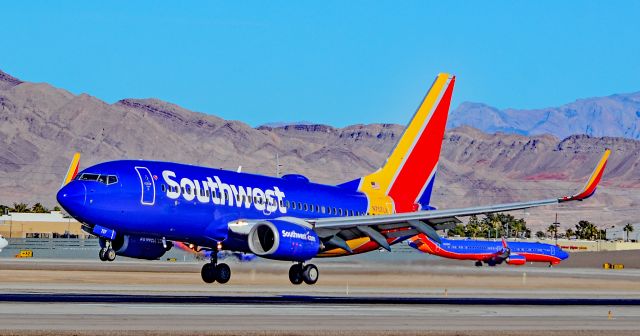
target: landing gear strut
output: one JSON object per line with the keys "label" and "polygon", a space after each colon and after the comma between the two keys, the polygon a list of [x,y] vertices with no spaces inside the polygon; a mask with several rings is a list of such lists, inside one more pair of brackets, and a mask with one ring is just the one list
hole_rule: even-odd
{"label": "landing gear strut", "polygon": [[298,285],[304,282],[309,285],[315,284],[318,280],[319,276],[319,272],[317,267],[313,264],[308,264],[304,266],[301,262],[296,264],[292,265],[289,271],[289,278],[292,284]]}
{"label": "landing gear strut", "polygon": [[116,257],[116,253],[114,249],[112,247],[112,243],[110,240],[106,240],[105,243],[105,247],[101,248],[99,252],[99,257],[101,261],[114,261]]}
{"label": "landing gear strut", "polygon": [[208,283],[212,283],[216,281],[222,284],[226,283],[230,280],[231,274],[230,268],[227,264],[223,263],[217,264],[217,251],[212,251],[211,261],[203,266],[201,271],[201,275],[204,282]]}

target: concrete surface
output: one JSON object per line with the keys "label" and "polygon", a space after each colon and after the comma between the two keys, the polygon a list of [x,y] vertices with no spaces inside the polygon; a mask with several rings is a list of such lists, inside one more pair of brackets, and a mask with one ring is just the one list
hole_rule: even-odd
{"label": "concrete surface", "polygon": [[[610,270],[596,268],[496,267],[477,268],[466,264],[456,265],[318,261],[320,280],[316,286],[293,286],[288,281],[286,273],[290,262],[231,263],[233,274],[230,283],[207,285],[200,280],[198,263],[145,262],[118,260],[112,263],[71,260],[4,260],[0,261],[0,334],[25,335],[69,334],[73,335],[106,334],[148,335],[153,334],[182,335],[218,334],[227,335],[299,335],[350,335],[354,332],[378,335],[529,335],[636,335],[640,326],[640,269]],[[69,300],[69,295],[81,298]]]}

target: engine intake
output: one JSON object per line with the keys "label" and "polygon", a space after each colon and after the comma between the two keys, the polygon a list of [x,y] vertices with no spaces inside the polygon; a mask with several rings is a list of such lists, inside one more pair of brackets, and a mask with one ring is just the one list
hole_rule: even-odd
{"label": "engine intake", "polygon": [[512,265],[523,265],[526,263],[526,259],[524,256],[512,254],[506,259],[507,264]]}
{"label": "engine intake", "polygon": [[254,225],[249,232],[248,237],[248,244],[251,252],[262,257],[270,259],[292,261],[306,261],[316,256],[320,248],[320,239],[312,229],[304,225],[283,220],[260,221]]}

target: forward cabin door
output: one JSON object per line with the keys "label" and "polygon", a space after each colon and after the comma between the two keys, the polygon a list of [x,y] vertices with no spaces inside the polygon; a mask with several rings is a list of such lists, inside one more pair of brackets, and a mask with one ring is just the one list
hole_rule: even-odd
{"label": "forward cabin door", "polygon": [[141,187],[142,191],[141,192],[141,204],[146,205],[154,205],[155,201],[155,185],[153,177],[150,172],[148,168],[144,167],[135,167],[136,172],[137,172],[140,179]]}

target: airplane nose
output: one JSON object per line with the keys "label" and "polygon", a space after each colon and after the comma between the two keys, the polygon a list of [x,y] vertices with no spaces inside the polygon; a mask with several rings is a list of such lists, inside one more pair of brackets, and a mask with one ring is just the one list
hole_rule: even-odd
{"label": "airplane nose", "polygon": [[87,191],[84,183],[76,181],[72,181],[59,190],[57,194],[57,200],[60,205],[66,210],[71,213],[76,212],[79,208],[84,206],[86,202]]}
{"label": "airplane nose", "polygon": [[562,260],[564,260],[568,258],[569,256],[569,254],[563,250],[560,250],[559,253],[559,258]]}

